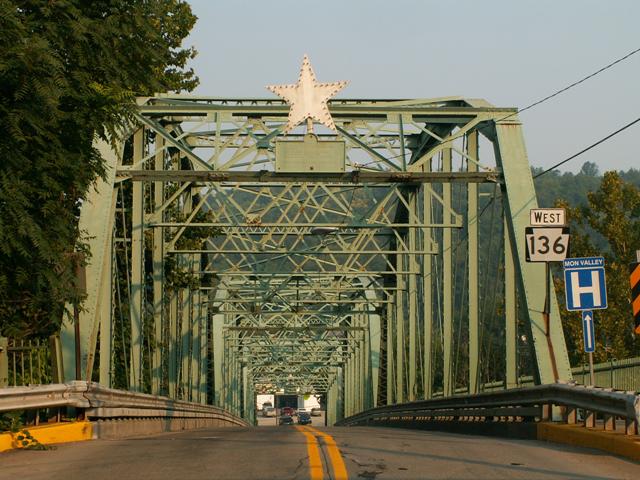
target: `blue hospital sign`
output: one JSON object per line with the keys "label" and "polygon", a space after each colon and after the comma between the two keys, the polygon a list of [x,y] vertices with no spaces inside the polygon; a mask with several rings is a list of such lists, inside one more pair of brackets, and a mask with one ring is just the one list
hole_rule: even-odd
{"label": "blue hospital sign", "polygon": [[590,257],[586,258],[571,258],[563,260],[565,284],[566,303],[567,309],[571,311],[580,310],[607,309],[607,303],[606,286],[605,277],[604,258],[600,257]]}

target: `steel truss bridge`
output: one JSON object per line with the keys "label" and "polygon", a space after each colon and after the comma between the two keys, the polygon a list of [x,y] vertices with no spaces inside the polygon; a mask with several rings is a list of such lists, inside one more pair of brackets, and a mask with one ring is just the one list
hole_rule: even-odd
{"label": "steel truss bridge", "polygon": [[[284,136],[289,107],[280,100],[217,98],[161,95],[140,99],[130,133],[120,145],[98,144],[109,168],[82,207],[80,223],[92,253],[86,268],[87,300],[79,316],[81,379],[97,379],[103,386],[164,395],[177,399],[216,405],[251,421],[256,393],[323,393],[330,423],[373,407],[465,392],[475,394],[493,385],[517,387],[520,375],[532,375],[541,385],[572,378],[555,295],[547,303],[545,265],[525,262],[523,234],[537,201],[516,109],[497,108],[482,100],[458,98],[402,100],[331,100],[328,105],[338,131],[319,129],[312,136],[301,126]],[[69,323],[62,332],[66,379],[75,378],[75,327]]]}

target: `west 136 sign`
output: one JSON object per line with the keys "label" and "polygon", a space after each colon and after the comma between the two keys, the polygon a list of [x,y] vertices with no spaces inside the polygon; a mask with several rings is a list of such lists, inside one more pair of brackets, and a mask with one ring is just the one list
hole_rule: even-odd
{"label": "west 136 sign", "polygon": [[567,257],[569,248],[569,227],[525,227],[526,248],[526,260],[530,262],[543,262],[562,261]]}

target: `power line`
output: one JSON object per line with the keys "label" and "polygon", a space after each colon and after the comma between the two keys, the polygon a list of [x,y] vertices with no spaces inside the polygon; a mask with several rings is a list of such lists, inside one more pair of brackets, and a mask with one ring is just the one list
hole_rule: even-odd
{"label": "power line", "polygon": [[[530,109],[547,101],[588,80],[605,71],[619,63],[622,62],[640,51],[640,48],[638,48],[602,67],[594,72],[551,94],[525,107],[518,109],[517,111],[499,119],[498,121],[504,120]],[[388,158],[387,160],[394,159],[403,156],[403,154],[399,154]],[[363,167],[377,162],[377,160],[364,164]],[[440,143],[442,144],[450,142],[455,139],[450,139]],[[579,152],[580,154],[585,152]]]}
{"label": "power line", "polygon": [[640,48],[638,48],[617,59],[594,72],[571,84],[525,107],[520,109],[516,112],[509,115],[501,119],[502,120],[532,108],[540,104],[565,92],[570,89],[603,72],[621,62],[627,59],[636,53],[640,52]]}
{"label": "power line", "polygon": [[599,140],[573,155],[538,174],[533,177],[533,180],[549,172],[590,150],[600,144],[620,133],[630,127],[639,122],[640,122],[640,117],[620,128],[614,132]]}

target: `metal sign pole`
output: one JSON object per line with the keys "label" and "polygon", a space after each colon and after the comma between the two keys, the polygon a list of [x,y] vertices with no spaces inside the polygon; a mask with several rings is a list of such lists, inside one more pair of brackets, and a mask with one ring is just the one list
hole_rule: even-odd
{"label": "metal sign pole", "polygon": [[593,311],[587,310],[582,311],[583,334],[584,344],[584,349],[589,355],[590,385],[595,387],[595,379],[593,357],[593,353],[595,349],[595,330],[594,323],[595,321]]}

